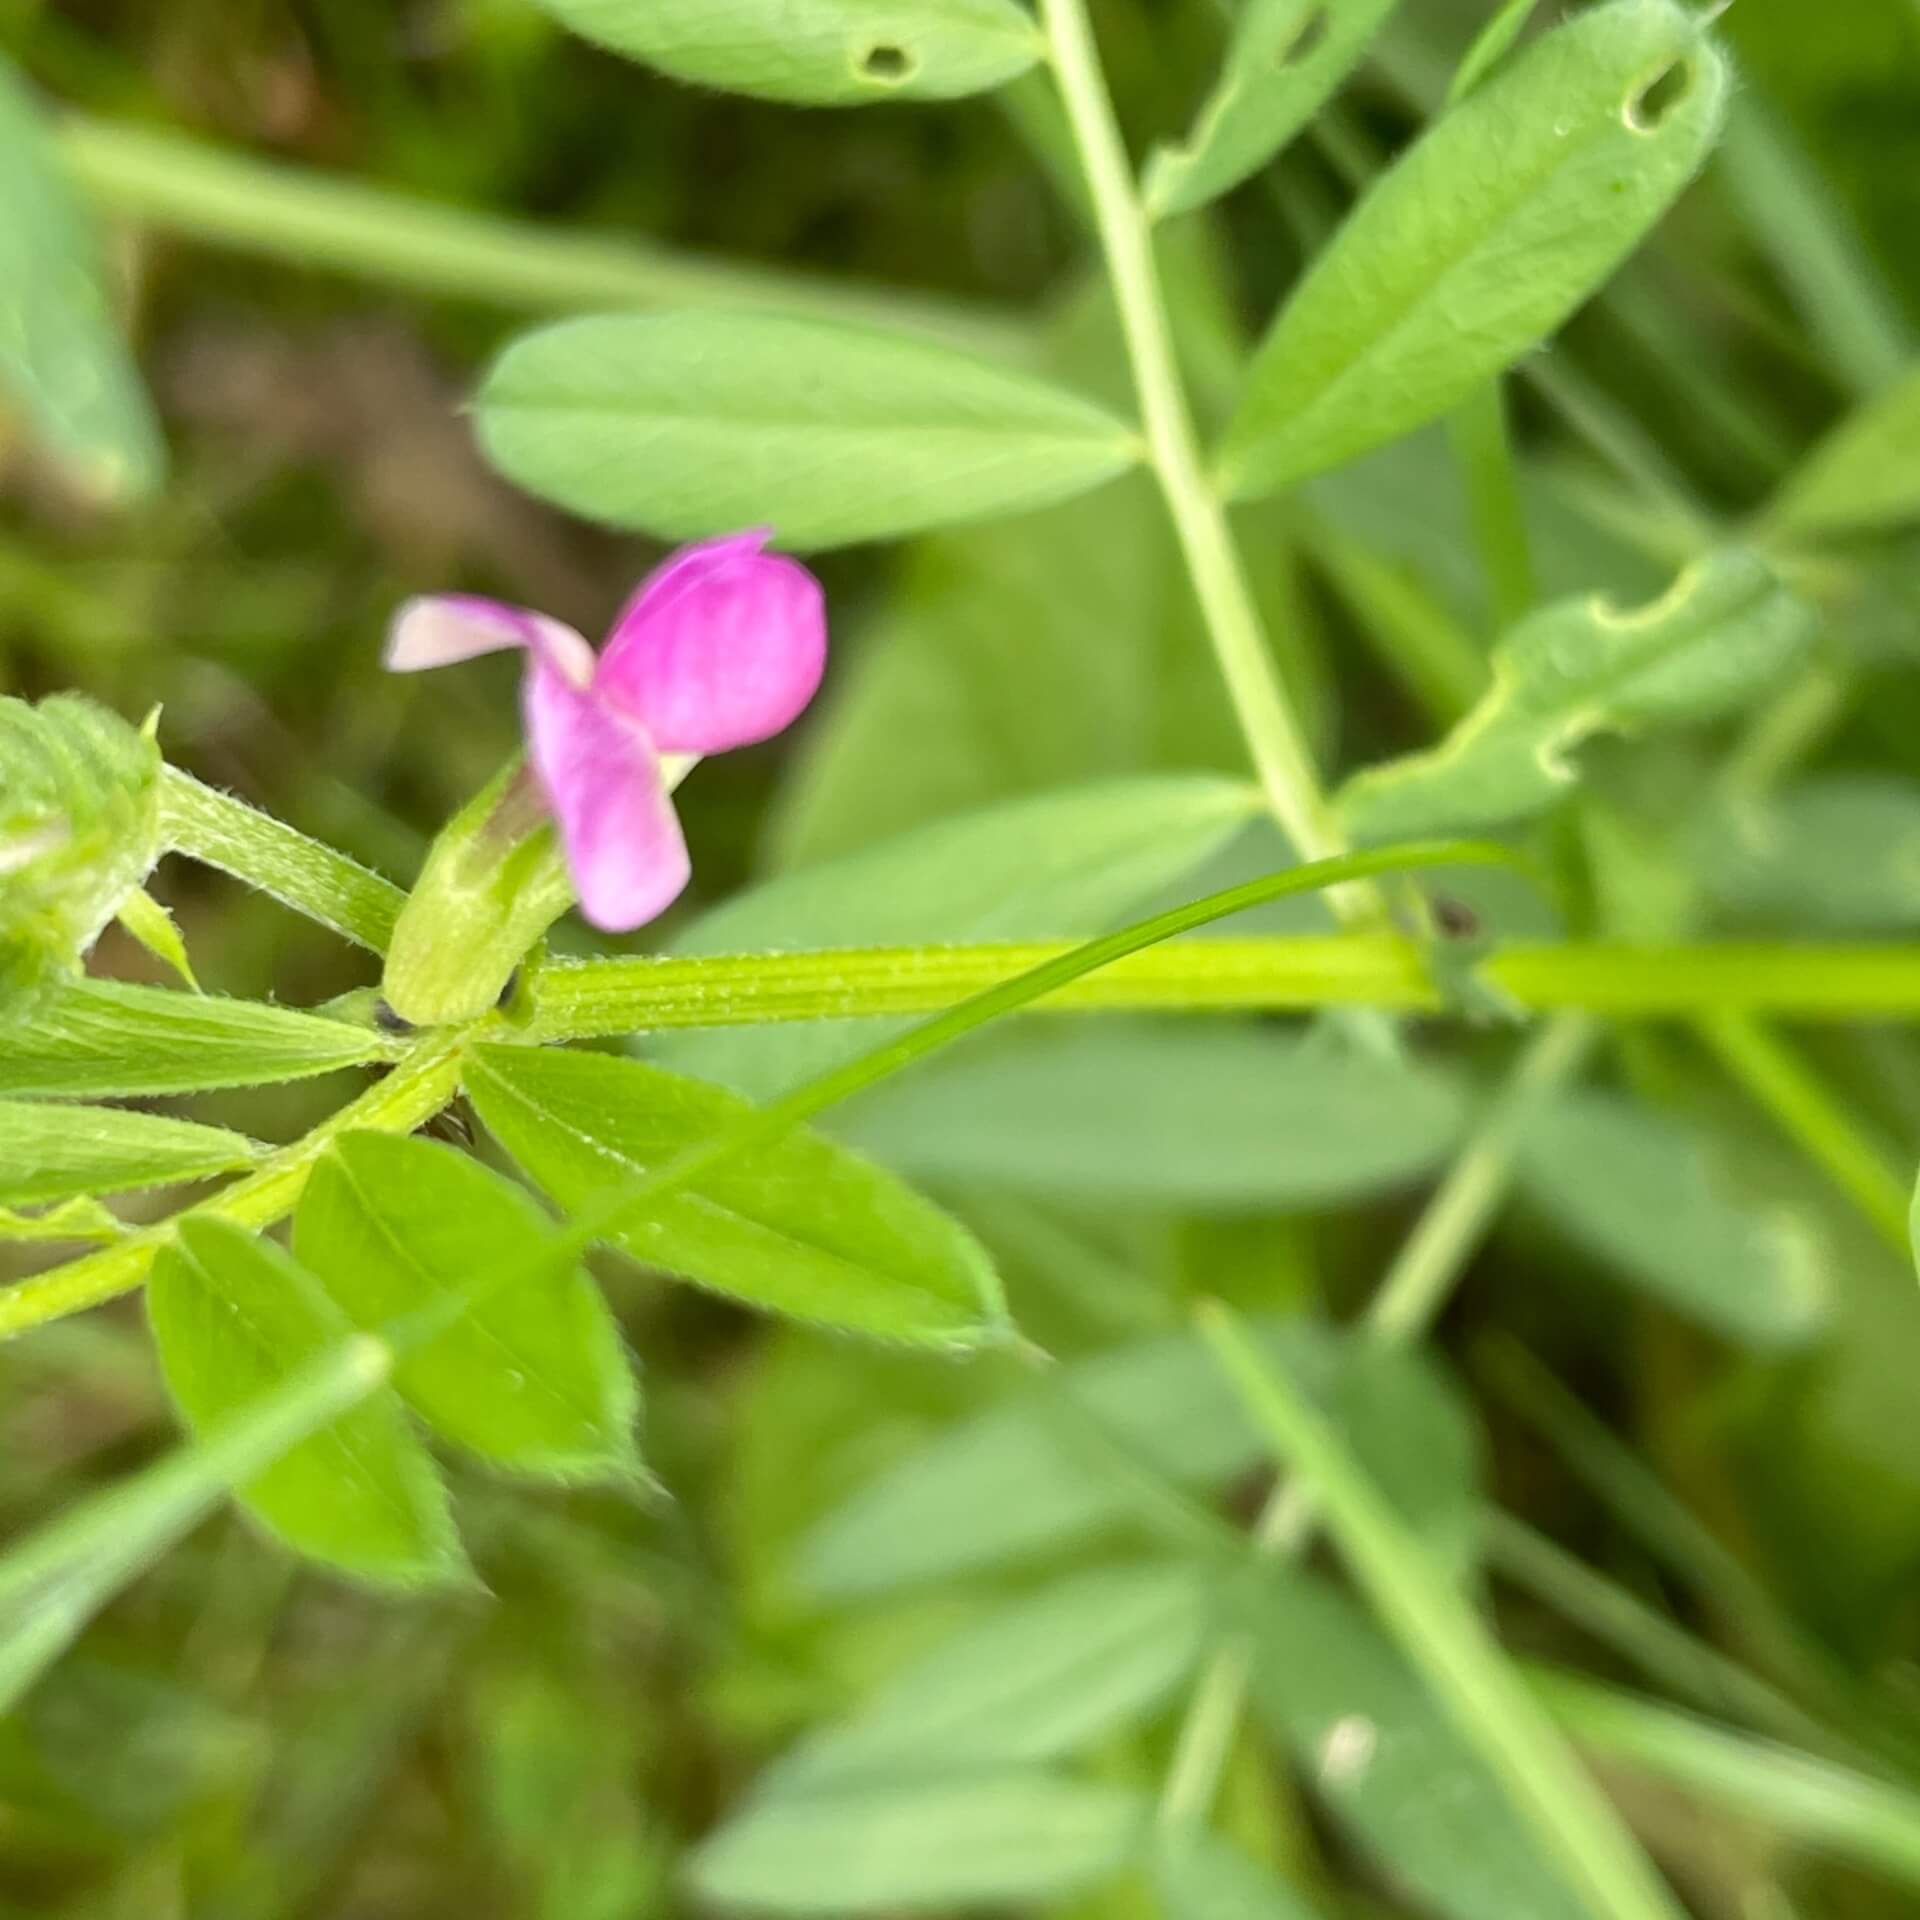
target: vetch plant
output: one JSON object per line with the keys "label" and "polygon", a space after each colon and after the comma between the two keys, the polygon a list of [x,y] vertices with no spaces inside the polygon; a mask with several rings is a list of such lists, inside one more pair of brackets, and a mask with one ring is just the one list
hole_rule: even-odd
{"label": "vetch plant", "polygon": [[[456,1827],[474,1858],[368,1886],[499,1887],[512,1912],[1028,1913],[1674,1920],[1683,1912],[1895,1914],[1920,1886],[1920,1734],[1907,1699],[1920,1476],[1905,1417],[1920,1326],[1907,1233],[1920,993],[1920,788],[1910,751],[1920,525],[1913,269],[1876,194],[1827,181],[1800,137],[1727,51],[1769,4],[1248,0],[1235,9],[1013,0],[545,0],[539,49],[657,116],[749,113],[771,243],[793,192],[797,255],[842,234],[784,108],[887,106],[848,181],[884,178],[918,106],[991,97],[1005,115],[945,125],[991,183],[912,201],[953,281],[1020,257],[991,210],[1012,193],[1059,283],[1030,313],[491,218],[97,119],[49,120],[0,72],[0,380],[55,489],[148,512],[109,537],[171,554],[242,503],[182,458],[173,486],[81,192],[134,222],[464,303],[541,309],[473,375],[470,442],[515,497],[462,480],[474,542],[404,541],[312,684],[354,692],[336,763],[278,770],[288,819],[254,805],[207,709],[271,663],[77,645],[0,715],[0,1424],[35,1367],[142,1441],[0,1463],[0,1811],[164,1734],[197,1757],[169,1802],[146,1764],[84,1791],[88,1865],[35,1857],[16,1896],[238,1913],[327,1912],[329,1868]],[[190,870],[213,869],[327,934],[262,968]],[[25,563],[0,585],[65,634],[89,576]],[[542,606],[616,602],[637,536],[666,547],[598,644]],[[337,1740],[300,1676],[311,1644],[340,1662]],[[519,667],[517,748],[477,662]],[[27,61],[85,70],[50,27]],[[417,487],[364,489],[404,518]]]}

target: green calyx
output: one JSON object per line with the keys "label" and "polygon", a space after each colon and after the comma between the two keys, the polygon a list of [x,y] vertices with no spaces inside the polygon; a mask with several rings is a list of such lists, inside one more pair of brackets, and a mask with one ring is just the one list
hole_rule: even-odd
{"label": "green calyx", "polygon": [[478,1018],[496,1006],[520,964],[575,896],[556,833],[522,758],[515,758],[441,831],[394,930],[382,994],[396,1016],[415,1026],[454,1024]]}

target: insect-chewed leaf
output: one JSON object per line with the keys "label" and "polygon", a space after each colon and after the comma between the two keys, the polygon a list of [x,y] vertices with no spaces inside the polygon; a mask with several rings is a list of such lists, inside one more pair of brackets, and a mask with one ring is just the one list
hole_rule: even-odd
{"label": "insect-chewed leaf", "polygon": [[1812,1337],[1827,1314],[1830,1287],[1817,1242],[1793,1209],[1735,1185],[1700,1135],[1680,1120],[1616,1095],[1595,1090],[1562,1096],[1530,1125],[1519,1160],[1525,1189],[1567,1233],[1618,1272],[1678,1311],[1744,1343],[1764,1347],[1791,1345]]}
{"label": "insect-chewed leaf", "polygon": [[294,1251],[352,1323],[371,1332],[415,1314],[459,1307],[446,1332],[401,1354],[394,1373],[398,1392],[437,1432],[502,1468],[562,1478],[617,1477],[637,1470],[633,1436],[638,1394],[614,1319],[588,1275],[578,1270],[460,1300],[492,1267],[535,1267],[553,1224],[524,1191],[463,1153],[428,1141],[367,1132],[340,1138],[314,1170],[295,1217]]}
{"label": "insect-chewed leaf", "polygon": [[103,499],[130,500],[151,491],[162,477],[164,453],[157,422],[105,296],[91,221],[68,182],[37,111],[11,65],[0,58],[0,207],[0,286],[7,290],[0,316],[0,383],[24,409],[40,436],[86,491]]}
{"label": "insect-chewed leaf", "polygon": [[[189,1218],[156,1262],[146,1291],[149,1316],[169,1391],[195,1432],[204,1436],[356,1337],[354,1328],[313,1275],[275,1245],[218,1220]],[[357,1578],[398,1587],[458,1580],[465,1566],[444,1484],[394,1393],[384,1390],[300,1442],[242,1485],[239,1500],[269,1531],[303,1554]]]}
{"label": "insect-chewed leaf", "polygon": [[1163,148],[1152,160],[1145,184],[1149,205],[1156,215],[1171,215],[1200,207],[1249,177],[1282,150],[1308,122],[1357,63],[1398,0],[1253,0],[1240,11],[1221,77],[1185,142]]}
{"label": "insect-chewed leaf", "polygon": [[1371,841],[1517,821],[1549,807],[1578,777],[1568,756],[1595,732],[1705,721],[1725,714],[1775,679],[1806,647],[1814,630],[1814,613],[1753,553],[1733,548],[1712,554],[1684,573],[1666,596],[1642,609],[1621,613],[1599,597],[1567,601],[1542,609],[1516,626],[1494,652],[1492,686],[1477,707],[1439,747],[1364,771],[1348,782],[1338,799],[1355,837]]}
{"label": "insect-chewed leaf", "polygon": [[1138,463],[1141,446],[1133,428],[1071,391],[925,340],[816,320],[736,312],[684,310],[646,315],[589,316],[546,327],[512,343],[489,374],[477,400],[478,437],[494,466],[519,486],[591,519],[686,539],[764,523],[789,548],[823,548],[1015,512],[1087,491]]}
{"label": "insect-chewed leaf", "polygon": [[[837,1599],[873,1595],[1075,1548],[1111,1528],[1128,1513],[1128,1492],[1094,1470],[1061,1429],[1071,1414],[1033,1400],[995,1408],[957,1425],[861,1489],[816,1527],[801,1546],[795,1577],[815,1596]],[[1476,1438],[1457,1398],[1425,1363],[1404,1353],[1375,1353],[1305,1322],[1270,1328],[1262,1345],[1313,1393],[1436,1556],[1457,1570],[1474,1554],[1479,1499]],[[1188,1488],[1223,1483],[1261,1459],[1261,1439],[1195,1338],[1181,1336],[1132,1346],[1056,1368],[1035,1393],[1072,1396],[1082,1410],[1166,1478]]]}
{"label": "insect-chewed leaf", "polygon": [[342,1021],[270,1005],[90,979],[69,983],[47,997],[28,1021],[8,1030],[0,1051],[0,1094],[134,1097],[278,1083],[379,1061],[388,1051],[382,1036]]}
{"label": "insect-chewed leaf", "polygon": [[0,1205],[24,1205],[182,1182],[248,1166],[264,1151],[245,1137],[226,1130],[135,1111],[0,1099]]}
{"label": "insect-chewed leaf", "polygon": [[1863,932],[1888,932],[1920,928],[1920,783],[1893,774],[1837,773],[1811,776],[1762,799],[1736,801],[1708,817],[1693,836],[1692,862],[1704,886],[1724,907],[1787,924]]}
{"label": "insect-chewed leaf", "polygon": [[1583,1920],[1590,1910],[1550,1867],[1489,1766],[1465,1741],[1397,1650],[1349,1602],[1315,1577],[1292,1571],[1269,1573],[1246,1600],[1255,1645],[1254,1698],[1263,1717],[1292,1749],[1319,1799],[1396,1882],[1417,1893],[1420,1907],[1451,1920],[1486,1920],[1493,1915],[1528,1915],[1530,1920]]}
{"label": "insect-chewed leaf", "polygon": [[948,98],[992,89],[1034,65],[1042,50],[1034,19],[1011,0],[541,0],[541,4],[578,33],[686,80],[778,100],[816,104],[858,104],[893,98]]}
{"label": "insect-chewed leaf", "polygon": [[[797,1129],[717,1164],[620,1233],[616,1242],[633,1257],[767,1310],[883,1338],[951,1348],[966,1348],[1003,1330],[1006,1312],[988,1256],[959,1224],[892,1176],[808,1130]],[[508,1046],[475,1048],[467,1073],[468,1090],[486,1126],[554,1199],[569,1210],[669,1163],[677,1155],[751,1120],[755,1108],[734,1094],[633,1060]]]}
{"label": "insect-chewed leaf", "polygon": [[[1024,798],[927,824],[836,860],[776,877],[703,916],[675,945],[681,953],[732,954],[929,943],[1082,937],[1106,930],[1150,897],[1177,882],[1244,830],[1261,808],[1257,791],[1245,783],[1214,776],[1169,774],[1096,782]],[[764,1098],[886,1036],[885,1022],[815,1021],[779,1029],[693,1031],[658,1036],[653,1045],[669,1064]]]}
{"label": "insect-chewed leaf", "polygon": [[697,1895],[716,1904],[770,1913],[838,1916],[1020,1904],[1057,1898],[1119,1870],[1147,1830],[1153,1802],[1138,1791],[1031,1770],[1009,1768],[927,1780],[866,1781],[759,1795],[694,1853],[689,1879]]}
{"label": "insect-chewed leaf", "polygon": [[1436,418],[1559,326],[1645,234],[1705,159],[1722,118],[1728,73],[1692,13],[1676,0],[1609,0],[1544,37],[1448,112],[1373,188],[1312,268],[1262,344],[1220,454],[1223,482],[1235,496],[1269,492]]}
{"label": "insect-chewed leaf", "polygon": [[[150,872],[160,852],[160,755],[150,732],[135,729],[108,710],[76,695],[56,695],[36,705],[0,697],[0,1020],[28,1011],[26,996],[9,994],[8,983],[36,987],[74,965]],[[0,119],[4,119],[4,72],[0,70]]]}
{"label": "insect-chewed leaf", "polygon": [[1920,367],[1916,367],[1847,417],[1813,452],[1786,485],[1766,516],[1771,531],[1789,537],[1875,530],[1920,520]]}
{"label": "insect-chewed leaf", "polygon": [[1046,1761],[1066,1756],[1148,1710],[1174,1689],[1199,1659],[1212,1618],[1214,1571],[1195,1561],[1104,1567],[1070,1575],[1007,1605],[941,1643],[890,1682],[855,1717],[803,1741],[780,1760],[773,1774],[784,1790],[823,1783]]}

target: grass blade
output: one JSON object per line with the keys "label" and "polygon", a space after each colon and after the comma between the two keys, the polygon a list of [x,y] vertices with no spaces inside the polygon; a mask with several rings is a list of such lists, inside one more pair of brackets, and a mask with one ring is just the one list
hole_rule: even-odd
{"label": "grass blade", "polygon": [[1593,1913],[1607,1920],[1678,1920],[1680,1910],[1593,1782],[1579,1766],[1502,1653],[1317,1413],[1265,1362],[1235,1315],[1217,1304],[1202,1309],[1201,1328],[1226,1374],[1277,1452],[1316,1493],[1326,1525],[1384,1625],[1426,1680],[1463,1735],[1479,1750]]}

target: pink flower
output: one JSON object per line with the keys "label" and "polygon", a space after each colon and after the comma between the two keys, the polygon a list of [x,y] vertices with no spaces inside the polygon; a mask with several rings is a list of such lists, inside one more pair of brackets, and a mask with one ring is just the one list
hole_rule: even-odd
{"label": "pink flower", "polygon": [[628,932],[659,916],[683,890],[691,871],[662,758],[713,754],[764,740],[789,726],[813,698],[823,672],[826,647],[824,599],[817,579],[797,561],[765,552],[768,532],[752,531],[684,548],[647,578],[622,610],[599,656],[577,631],[546,615],[472,595],[435,595],[407,601],[392,621],[385,663],[392,671],[418,671],[517,646],[531,655],[522,691],[531,766],[554,816],[584,915],[603,931]]}

